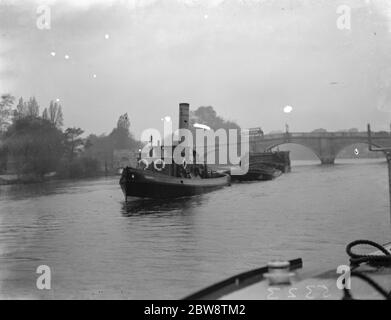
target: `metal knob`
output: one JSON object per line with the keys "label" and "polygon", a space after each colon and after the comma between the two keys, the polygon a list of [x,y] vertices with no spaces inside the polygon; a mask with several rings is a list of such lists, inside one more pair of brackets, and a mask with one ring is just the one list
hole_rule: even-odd
{"label": "metal knob", "polygon": [[272,285],[290,284],[291,283],[291,279],[290,278],[295,274],[290,272],[290,264],[288,261],[274,260],[270,261],[267,265],[268,269],[268,273],[267,273],[263,276],[269,280],[269,284]]}

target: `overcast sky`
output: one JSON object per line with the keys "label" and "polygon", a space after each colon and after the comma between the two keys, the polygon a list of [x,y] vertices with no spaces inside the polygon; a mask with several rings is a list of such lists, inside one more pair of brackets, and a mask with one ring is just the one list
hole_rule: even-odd
{"label": "overcast sky", "polygon": [[[330,131],[354,127],[364,130],[367,122],[371,122],[375,129],[388,129],[391,118],[391,0],[357,0],[160,0],[106,1],[72,0],[52,1],[0,0],[0,93],[9,92],[18,98],[36,96],[42,108],[47,106],[50,100],[60,99],[64,111],[65,125],[82,127],[88,133],[108,133],[115,125],[120,114],[127,112],[131,120],[131,129],[137,137],[143,129],[151,127],[162,128],[161,118],[167,115],[177,119],[179,102],[189,102],[192,108],[211,105],[224,118],[235,121],[243,127],[262,127],[264,131],[283,130],[287,121],[291,131],[307,131],[322,127]],[[51,30],[41,30],[36,27],[37,7],[41,4],[48,4],[51,9]],[[352,7],[351,30],[339,30],[336,23],[338,16],[337,9],[342,3]],[[289,115],[283,112],[285,105],[291,105],[294,109]]]}

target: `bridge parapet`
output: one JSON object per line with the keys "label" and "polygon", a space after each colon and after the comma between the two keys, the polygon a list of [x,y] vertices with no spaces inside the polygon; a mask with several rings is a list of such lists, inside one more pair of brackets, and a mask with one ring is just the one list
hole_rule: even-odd
{"label": "bridge parapet", "polygon": [[[263,134],[265,135],[255,134],[250,132],[249,137],[255,139],[253,138],[260,139],[281,139],[289,137],[292,138],[336,138],[341,137],[362,138],[367,138],[367,132],[308,132],[301,132],[283,133]],[[387,138],[391,137],[391,133],[385,132],[375,132],[371,134],[374,137],[378,137]]]}
{"label": "bridge parapet", "polygon": [[[368,139],[367,132],[294,132],[290,133],[258,134],[250,134],[250,150],[253,152],[257,152],[268,151],[279,145],[289,143],[293,143],[302,145],[312,150],[319,158],[323,164],[333,164],[338,153],[344,148],[350,145],[358,143],[368,143]],[[381,132],[372,133],[372,144],[377,147],[391,147],[391,133],[383,131]]]}

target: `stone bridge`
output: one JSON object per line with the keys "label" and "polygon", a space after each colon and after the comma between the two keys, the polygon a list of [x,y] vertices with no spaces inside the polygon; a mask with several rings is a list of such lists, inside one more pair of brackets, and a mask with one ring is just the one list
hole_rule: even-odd
{"label": "stone bridge", "polygon": [[[340,151],[346,147],[359,143],[364,143],[368,144],[368,139],[367,132],[315,132],[307,133],[303,132],[270,134],[263,135],[256,130],[250,130],[250,134],[249,138],[250,142],[250,152],[259,152],[268,151],[277,146],[288,143],[298,144],[306,147],[313,151],[319,158],[322,164],[334,164],[335,159]],[[372,145],[376,147],[391,147],[391,134],[383,131],[384,132],[372,132]]]}

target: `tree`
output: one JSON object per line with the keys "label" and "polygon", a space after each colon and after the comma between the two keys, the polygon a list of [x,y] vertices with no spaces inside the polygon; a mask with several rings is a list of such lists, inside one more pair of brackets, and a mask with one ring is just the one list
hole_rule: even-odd
{"label": "tree", "polygon": [[13,123],[9,128],[5,135],[5,145],[7,152],[13,159],[18,173],[32,173],[42,177],[46,173],[56,170],[58,164],[63,154],[63,136],[61,131],[48,121],[43,119],[32,116],[27,116],[19,119],[15,119]]}
{"label": "tree", "polygon": [[48,113],[47,108],[45,108],[42,113],[42,119],[47,120],[49,121],[49,117]]}
{"label": "tree", "polygon": [[6,129],[10,124],[10,120],[12,113],[12,106],[14,102],[14,97],[9,94],[4,94],[1,96],[0,103],[0,132],[2,132],[6,130]]}
{"label": "tree", "polygon": [[[240,130],[240,126],[234,122],[226,120],[217,115],[216,111],[214,110],[212,106],[201,106],[196,110],[190,112],[191,119],[190,120],[190,124],[199,123],[207,125],[214,130],[223,129],[227,130],[231,129],[235,129]],[[190,128],[191,130],[194,128]]]}
{"label": "tree", "polygon": [[141,147],[141,143],[135,140],[129,130],[130,124],[127,113],[120,116],[117,122],[117,127],[113,129],[109,135],[89,135],[86,140],[85,149],[85,153],[89,156],[99,160],[102,167],[114,168],[114,150],[119,149],[137,150]]}
{"label": "tree", "polygon": [[37,102],[35,97],[31,97],[27,103],[26,107],[26,116],[37,117],[39,117],[39,106]]}
{"label": "tree", "polygon": [[110,140],[108,136],[103,134],[99,136],[95,135],[96,134],[92,134],[87,137],[85,145],[85,154],[90,157],[99,160],[101,167],[106,166],[113,161],[113,147]]}
{"label": "tree", "polygon": [[24,101],[22,97],[21,96],[16,107],[16,111],[15,109],[14,114],[15,119],[20,119],[25,116],[27,115],[27,105]]}
{"label": "tree", "polygon": [[85,139],[84,139],[80,137],[84,132],[81,128],[72,127],[74,128],[68,128],[66,129],[64,134],[65,140],[65,145],[66,153],[70,162],[72,162],[75,157],[81,150],[85,143]]}
{"label": "tree", "polygon": [[62,127],[63,123],[63,116],[62,109],[61,105],[56,102],[51,101],[48,109],[47,112],[46,110],[49,121],[50,121],[58,128]]}
{"label": "tree", "polygon": [[127,113],[120,116],[117,122],[117,127],[113,129],[108,137],[113,150],[118,149],[128,149],[137,148],[138,144],[133,137],[130,132],[129,127],[130,129],[130,124]]}
{"label": "tree", "polygon": [[117,128],[121,128],[125,129],[129,131],[130,126],[130,122],[127,113],[124,114],[120,116],[118,121],[117,122]]}

